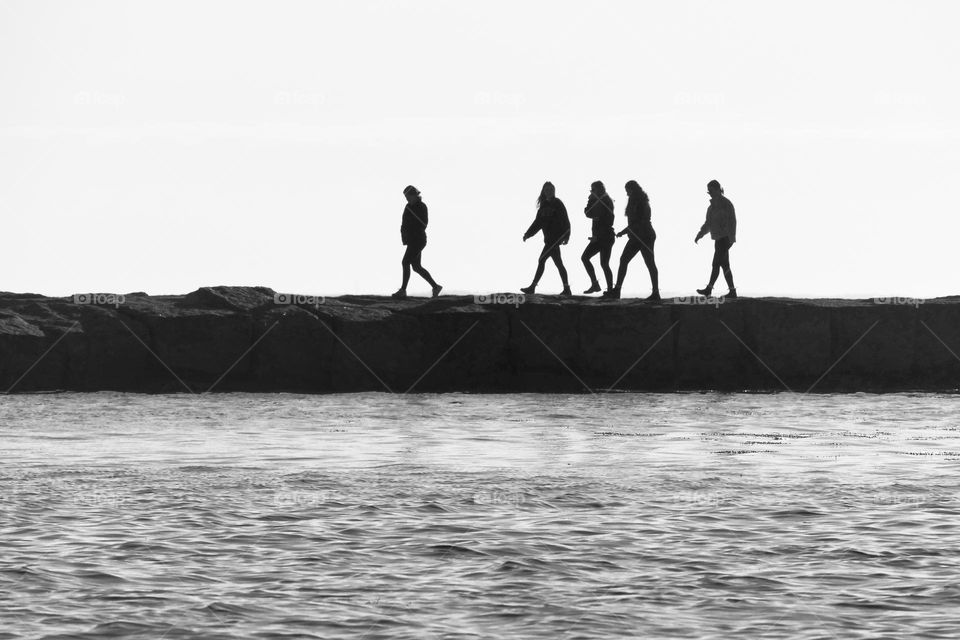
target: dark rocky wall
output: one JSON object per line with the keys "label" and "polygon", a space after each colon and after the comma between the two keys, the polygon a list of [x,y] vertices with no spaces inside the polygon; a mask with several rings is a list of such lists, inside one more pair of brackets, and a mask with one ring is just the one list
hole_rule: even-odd
{"label": "dark rocky wall", "polygon": [[111,304],[79,304],[71,298],[50,298],[29,294],[0,293],[0,391],[109,390],[152,392],[298,391],[305,392],[377,391],[584,392],[591,390],[757,390],[830,391],[955,390],[960,384],[960,297],[882,305],[870,300],[743,299],[705,304],[673,299],[656,305],[636,300],[562,299],[537,295],[518,304],[476,304],[473,297],[421,298],[399,301],[381,297],[347,296],[298,304],[278,303],[272,290],[260,287],[210,287],[182,296],[127,295]]}

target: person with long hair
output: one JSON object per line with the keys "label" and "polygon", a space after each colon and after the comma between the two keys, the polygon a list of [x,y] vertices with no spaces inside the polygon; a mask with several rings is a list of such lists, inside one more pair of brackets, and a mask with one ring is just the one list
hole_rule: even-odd
{"label": "person with long hair", "polygon": [[710,296],[721,269],[729,289],[726,298],[738,298],[729,261],[729,250],[736,241],[736,232],[737,228],[735,210],[731,201],[725,197],[723,189],[717,180],[711,180],[707,186],[710,202],[706,215],[706,219],[695,239],[695,243],[709,232],[715,244],[711,275],[708,285],[703,289],[697,289],[698,293],[705,296]]}
{"label": "person with long hair", "polygon": [[604,297],[619,299],[621,295],[621,289],[630,261],[640,252],[650,276],[652,292],[645,300],[652,301],[659,301],[658,271],[654,256],[654,244],[657,236],[651,222],[651,209],[648,195],[635,180],[630,180],[625,185],[628,201],[625,212],[628,226],[617,234],[617,238],[628,234],[628,239],[621,255],[615,287],[604,294]]}
{"label": "person with long hair", "polygon": [[564,205],[560,199],[556,197],[554,185],[549,181],[544,183],[537,201],[537,213],[535,219],[523,236],[523,242],[532,237],[538,232],[543,231],[544,247],[540,254],[534,278],[530,285],[520,290],[527,294],[534,294],[544,272],[545,264],[548,258],[552,259],[557,268],[563,284],[563,290],[561,295],[570,296],[571,292],[568,281],[567,272],[562,261],[560,246],[568,243],[570,232],[570,221]]}
{"label": "person with long hair", "polygon": [[591,280],[591,287],[583,293],[588,294],[600,292],[601,288],[591,261],[593,256],[600,254],[600,261],[608,291],[613,288],[612,273],[609,263],[613,245],[615,241],[613,201],[607,193],[604,185],[600,180],[591,184],[591,190],[584,212],[587,217],[592,219],[592,234],[589,242],[581,257],[584,266]]}
{"label": "person with long hair", "polygon": [[402,287],[391,296],[397,299],[403,299],[407,297],[406,289],[409,281],[411,268],[428,282],[432,288],[432,297],[438,296],[442,288],[421,264],[421,254],[427,243],[426,229],[428,222],[428,210],[426,205],[420,197],[420,191],[409,184],[403,191],[407,204],[403,211],[401,227],[401,239],[406,248],[402,261]]}

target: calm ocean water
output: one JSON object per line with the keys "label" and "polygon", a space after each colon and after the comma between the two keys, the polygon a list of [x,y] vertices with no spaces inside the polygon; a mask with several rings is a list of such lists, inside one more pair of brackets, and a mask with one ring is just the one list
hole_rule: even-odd
{"label": "calm ocean water", "polygon": [[492,395],[189,395],[59,394],[0,398],[0,638],[532,638],[957,638],[960,628],[960,396],[919,394],[826,396],[722,394]]}

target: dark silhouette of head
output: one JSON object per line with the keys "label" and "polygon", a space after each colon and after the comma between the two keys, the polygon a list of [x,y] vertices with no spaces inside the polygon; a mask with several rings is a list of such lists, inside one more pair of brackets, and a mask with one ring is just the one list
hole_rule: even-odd
{"label": "dark silhouette of head", "polygon": [[538,207],[542,205],[542,203],[552,201],[555,196],[555,188],[552,182],[548,181],[543,184],[537,203]]}
{"label": "dark silhouette of head", "polygon": [[725,192],[722,187],[718,181],[714,179],[710,181],[707,185],[708,192],[712,197],[716,197],[717,195],[721,195]]}
{"label": "dark silhouette of head", "polygon": [[629,198],[634,198],[636,197],[647,201],[649,200],[648,196],[639,184],[634,180],[630,180],[624,185]]}
{"label": "dark silhouette of head", "polygon": [[417,188],[412,185],[409,185],[403,189],[403,193],[406,197],[408,201],[412,203],[420,198],[420,192]]}
{"label": "dark silhouette of head", "polygon": [[605,194],[606,190],[603,182],[598,180],[591,184],[591,193],[599,197]]}

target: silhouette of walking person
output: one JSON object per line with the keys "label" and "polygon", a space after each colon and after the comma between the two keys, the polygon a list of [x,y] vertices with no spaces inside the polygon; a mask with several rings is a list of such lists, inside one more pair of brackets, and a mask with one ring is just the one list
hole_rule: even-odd
{"label": "silhouette of walking person", "polygon": [[710,204],[707,210],[706,219],[695,239],[695,243],[709,232],[715,244],[715,249],[712,264],[712,269],[708,285],[703,289],[697,289],[698,293],[705,296],[710,296],[721,269],[729,289],[726,298],[738,298],[729,261],[729,252],[731,247],[736,241],[736,218],[734,206],[730,200],[724,196],[724,192],[718,180],[711,180],[707,186],[710,197]]}
{"label": "silhouette of walking person", "polygon": [[428,210],[426,205],[420,197],[420,192],[414,186],[410,185],[404,188],[403,193],[407,200],[403,213],[401,227],[401,236],[402,242],[406,247],[402,260],[402,286],[398,291],[392,294],[393,298],[402,299],[407,297],[406,289],[409,281],[411,268],[428,282],[432,288],[432,297],[437,297],[442,289],[441,285],[437,284],[428,271],[421,265],[421,254],[427,243],[426,229],[428,222]]}
{"label": "silhouette of walking person", "polygon": [[604,294],[605,298],[620,299],[621,289],[630,262],[639,251],[650,275],[652,294],[645,299],[649,301],[659,301],[658,271],[654,256],[654,244],[657,236],[651,222],[651,211],[648,195],[634,179],[625,184],[628,200],[625,212],[628,223],[626,228],[616,234],[618,238],[628,234],[628,240],[621,255],[615,287]]}
{"label": "silhouette of walking person", "polygon": [[537,201],[538,206],[536,218],[525,233],[523,237],[523,242],[534,236],[538,231],[542,231],[544,240],[544,247],[540,254],[534,278],[530,286],[521,288],[522,292],[533,295],[544,272],[545,264],[548,258],[552,259],[556,266],[563,284],[563,291],[561,295],[570,296],[571,292],[568,281],[567,272],[562,261],[560,246],[568,243],[570,232],[570,224],[568,215],[564,205],[560,199],[556,197],[554,185],[549,181],[544,183]]}
{"label": "silhouette of walking person", "polygon": [[586,294],[595,293],[601,291],[591,259],[599,253],[601,265],[608,290],[613,289],[612,274],[609,262],[615,240],[613,202],[601,181],[597,181],[591,184],[591,191],[584,212],[586,216],[592,219],[592,233],[589,243],[583,253],[581,259],[591,280],[591,287],[583,292]]}

